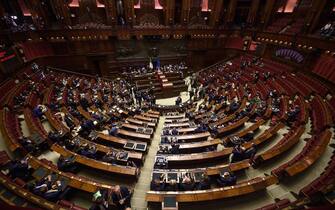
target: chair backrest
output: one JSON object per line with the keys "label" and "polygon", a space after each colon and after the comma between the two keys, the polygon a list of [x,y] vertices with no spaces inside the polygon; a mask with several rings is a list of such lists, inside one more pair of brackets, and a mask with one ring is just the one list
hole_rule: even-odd
{"label": "chair backrest", "polygon": [[162,210],[178,210],[178,202],[176,201],[176,197],[174,196],[168,196],[164,197],[164,199],[162,203]]}

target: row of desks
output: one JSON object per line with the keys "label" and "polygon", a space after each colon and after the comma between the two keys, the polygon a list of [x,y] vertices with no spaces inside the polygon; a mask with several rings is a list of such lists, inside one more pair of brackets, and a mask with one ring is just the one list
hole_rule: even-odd
{"label": "row of desks", "polygon": [[257,177],[253,179],[240,183],[239,183],[234,186],[205,190],[201,190],[181,192],[171,192],[151,191],[147,192],[146,199],[149,202],[163,202],[165,197],[169,196],[170,197],[175,197],[176,202],[196,202],[213,200],[239,196],[255,192],[261,190],[265,189],[269,186],[278,183],[278,179],[274,176],[267,176],[263,177]]}
{"label": "row of desks", "polygon": [[[189,142],[200,141],[207,140],[210,135],[211,135],[210,132],[203,132],[194,134],[180,135],[176,135],[172,137],[176,138],[179,141],[185,142]],[[164,137],[163,135],[162,137]]]}
{"label": "row of desks", "polygon": [[[217,146],[218,144],[222,143],[220,139],[214,139],[212,140],[204,141],[189,143],[182,143],[178,145],[180,145],[179,150],[181,150],[181,153],[183,153],[183,150],[189,150],[196,149],[205,148],[213,146]],[[163,146],[170,146],[170,144],[160,144]]]}
{"label": "row of desks", "polygon": [[[57,169],[56,165],[51,165],[44,162],[30,155],[28,155],[28,162],[31,167],[36,170],[38,169],[42,169],[47,170],[48,174],[54,173],[61,177],[63,177],[69,179],[69,181],[68,185],[71,187],[87,192],[91,193],[95,192],[99,189],[110,189],[114,188],[112,186],[107,184],[94,181],[90,179],[75,175],[71,173],[62,172]],[[35,177],[38,178],[43,178],[41,177]]]}
{"label": "row of desks", "polygon": [[[212,161],[218,159],[224,158],[231,154],[233,150],[233,148],[231,147],[227,147],[220,151],[206,152],[200,153],[184,154],[168,155],[164,155],[171,164],[178,164],[178,165],[182,164],[186,164]],[[271,139],[278,131],[279,130],[284,127],[284,124],[280,123],[278,123],[278,124],[268,129],[261,134],[261,135],[254,139],[250,141],[243,144],[244,148],[250,148],[253,144],[257,145],[261,144],[267,140]],[[186,144],[189,145],[191,144]]]}
{"label": "row of desks", "polygon": [[76,162],[89,167],[107,172],[109,172],[122,175],[126,175],[132,177],[137,177],[139,173],[139,169],[134,167],[124,166],[112,164],[105,162],[94,160],[78,154],[68,150],[65,148],[57,144],[53,144],[51,148],[54,151],[66,157],[73,156],[74,156]]}

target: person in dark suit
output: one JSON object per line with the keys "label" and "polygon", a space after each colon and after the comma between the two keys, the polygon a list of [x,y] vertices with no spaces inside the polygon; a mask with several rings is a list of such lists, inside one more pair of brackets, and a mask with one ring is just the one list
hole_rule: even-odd
{"label": "person in dark suit", "polygon": [[171,132],[173,136],[174,135],[178,135],[179,133],[177,128],[175,127],[174,127]]}
{"label": "person in dark suit", "polygon": [[29,152],[33,152],[38,150],[37,146],[33,143],[31,139],[24,137],[18,139],[22,146]]}
{"label": "person in dark suit", "polygon": [[37,118],[41,119],[43,115],[42,107],[40,106],[38,106],[34,108],[33,111],[33,116],[35,117],[39,117]]}
{"label": "person in dark suit", "polygon": [[173,180],[169,180],[171,181],[167,184],[165,186],[164,190],[167,191],[178,191],[179,189],[179,187],[177,182],[174,178]]}
{"label": "person in dark suit", "polygon": [[58,160],[57,165],[58,169],[65,172],[75,172],[77,169],[77,167],[74,161],[74,158],[70,156],[71,157],[65,157],[61,155]]}
{"label": "person in dark suit", "polygon": [[195,186],[195,185],[191,178],[187,176],[186,175],[183,179],[181,184],[180,185],[180,189],[184,191],[190,191],[194,190]]}
{"label": "person in dark suit", "polygon": [[224,172],[223,174],[220,174],[220,176],[217,180],[219,187],[221,187],[232,186],[236,184],[237,178],[236,176],[228,172]]}
{"label": "person in dark suit", "polygon": [[85,111],[87,111],[89,107],[89,103],[85,96],[82,96],[79,102],[82,107]]}
{"label": "person in dark suit", "polygon": [[109,151],[109,152],[105,154],[102,158],[102,161],[109,163],[115,164],[117,159],[117,153],[114,151]]}
{"label": "person in dark suit", "polygon": [[197,190],[206,190],[211,188],[211,185],[209,176],[206,174],[205,173],[201,181],[199,182],[197,186]]}
{"label": "person in dark suit", "polygon": [[252,162],[252,160],[256,153],[256,148],[254,144],[251,145],[253,146],[247,149],[244,147],[240,145],[235,146],[233,149],[232,153],[229,157],[229,162],[232,163],[244,160],[245,159],[250,159]]}
{"label": "person in dark suit", "polygon": [[118,129],[117,125],[113,123],[111,129],[109,131],[109,135],[113,136],[117,136],[118,130]]}
{"label": "person in dark suit", "polygon": [[59,181],[57,181],[52,185],[50,189],[45,192],[43,196],[44,198],[50,201],[54,201],[58,200],[59,196],[60,196],[63,190],[63,186],[62,182],[58,180]]}
{"label": "person in dark suit", "polygon": [[75,125],[73,121],[69,115],[67,114],[65,114],[64,119],[65,122],[67,126],[71,129],[72,129],[76,126]]}
{"label": "person in dark suit", "polygon": [[81,148],[78,152],[79,154],[84,156],[88,158],[95,159],[96,159],[96,155],[97,151],[94,145],[89,146],[88,144],[83,144]]}
{"label": "person in dark suit", "polygon": [[161,183],[159,179],[154,179],[153,181],[152,179],[150,186],[150,190],[155,191],[163,191],[165,187],[165,182]]}
{"label": "person in dark suit", "polygon": [[23,160],[17,161],[18,160],[12,161],[12,162],[9,167],[9,175],[12,179],[19,178],[23,180],[27,180],[29,177],[31,173],[31,170],[29,169],[27,161],[24,158]]}
{"label": "person in dark suit", "polygon": [[115,203],[119,210],[124,210],[132,206],[130,204],[131,193],[127,187],[116,185],[113,190],[112,195],[112,199],[114,203]]}
{"label": "person in dark suit", "polygon": [[178,96],[175,102],[175,105],[179,106],[182,102],[182,98],[179,96]]}
{"label": "person in dark suit", "polygon": [[172,143],[171,146],[170,153],[173,154],[179,154],[180,152],[179,147],[180,149],[180,145],[175,143]]}

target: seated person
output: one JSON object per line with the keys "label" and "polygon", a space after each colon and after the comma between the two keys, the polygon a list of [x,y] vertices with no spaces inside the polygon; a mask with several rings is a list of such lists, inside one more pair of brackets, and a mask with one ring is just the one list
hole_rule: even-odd
{"label": "seated person", "polygon": [[254,135],[253,132],[248,132],[248,133],[244,135],[242,139],[243,139],[244,142],[248,142],[252,140]]}
{"label": "seated person", "polygon": [[194,190],[195,186],[193,181],[192,180],[189,176],[185,175],[183,179],[181,184],[180,185],[180,189],[184,191],[190,191]]}
{"label": "seated person", "polygon": [[178,107],[182,102],[182,98],[179,96],[178,96],[175,102],[175,103]]}
{"label": "seated person", "polygon": [[162,144],[170,143],[170,138],[167,136],[162,136],[161,141]]}
{"label": "seated person", "polygon": [[65,122],[67,126],[71,129],[72,129],[76,126],[75,125],[73,121],[68,114],[65,114],[64,119]]}
{"label": "seated person", "polygon": [[197,186],[197,190],[207,190],[211,188],[210,178],[209,177],[207,174],[204,174],[202,179],[201,180],[198,184]]}
{"label": "seated person", "polygon": [[33,193],[39,196],[43,196],[45,193],[46,191],[47,193],[48,188],[47,184],[42,184],[40,185],[36,185],[32,190]]}
{"label": "seated person", "polygon": [[176,136],[172,136],[169,141],[171,142],[169,143],[178,143],[179,140],[178,139]]}
{"label": "seated person", "polygon": [[86,99],[84,95],[82,95],[80,101],[79,102],[82,107],[85,111],[87,111],[89,107],[89,103],[87,99]]}
{"label": "seated person", "polygon": [[216,122],[218,119],[218,117],[216,113],[212,112],[211,116],[210,117],[210,121],[212,122]]}
{"label": "seated person", "polygon": [[210,130],[212,134],[212,138],[213,136],[214,138],[219,134],[218,127],[217,125],[212,125],[214,126],[210,127]]}
{"label": "seated person", "polygon": [[228,172],[223,172],[225,173],[219,175],[221,176],[217,179],[218,185],[220,187],[232,186],[236,184],[237,178],[236,176]]}
{"label": "seated person", "polygon": [[168,146],[159,146],[159,149],[157,153],[162,154],[168,154],[169,153],[169,149]]}
{"label": "seated person", "polygon": [[44,114],[45,111],[46,113],[46,107],[43,105],[40,105],[36,106],[33,110],[33,116],[38,118],[41,119],[43,118]]}
{"label": "seated person", "polygon": [[171,132],[172,135],[178,135],[179,133],[176,127],[174,127]]}
{"label": "seated person", "polygon": [[117,157],[117,153],[113,150],[111,151],[110,151],[107,153],[102,157],[102,161],[109,163],[115,164],[116,162]]}
{"label": "seated person", "polygon": [[127,160],[126,165],[126,166],[133,167],[137,168],[138,167],[135,162],[131,160]]}
{"label": "seated person", "polygon": [[127,187],[117,185],[113,187],[112,194],[112,199],[114,203],[115,203],[119,210],[124,210],[131,207],[130,202],[131,197],[131,193]]}
{"label": "seated person", "polygon": [[63,137],[60,132],[56,131],[52,132],[54,131],[50,131],[48,135],[48,138],[53,142],[57,143],[62,141],[63,139]]}
{"label": "seated person", "polygon": [[171,135],[171,133],[169,129],[164,129],[163,131],[163,135]]}
{"label": "seated person", "polygon": [[127,151],[119,151],[117,154],[117,159],[120,160],[127,161],[129,156],[129,155]]}
{"label": "seated person", "polygon": [[118,130],[118,128],[116,124],[112,124],[112,127],[109,131],[109,135],[113,136],[117,136]]}
{"label": "seated person", "polygon": [[196,133],[204,132],[208,131],[208,129],[204,123],[202,123],[199,125],[198,126],[195,130]]}
{"label": "seated person", "polygon": [[179,189],[179,187],[177,182],[174,178],[173,180],[170,180],[170,182],[166,184],[164,190],[167,191],[178,191]]}
{"label": "seated person", "polygon": [[230,137],[229,138],[230,142],[233,146],[240,145],[244,143],[243,139],[235,135],[234,135]]}
{"label": "seated person", "polygon": [[171,145],[170,153],[173,154],[178,154],[181,152],[179,151],[180,145],[179,144],[173,143]]}
{"label": "seated person", "polygon": [[78,152],[78,154],[82,155],[88,158],[96,159],[96,151],[97,153],[95,146],[93,145],[89,146],[89,145],[85,143],[86,144],[83,144],[80,148]]}
{"label": "seated person", "polygon": [[191,119],[189,120],[193,120],[194,119],[194,115],[193,112],[186,112],[185,117]]}
{"label": "seated person", "polygon": [[234,101],[230,104],[230,110],[229,108],[230,113],[232,113],[238,110],[239,106],[239,103]]}
{"label": "seated person", "polygon": [[75,164],[74,157],[70,156],[69,157],[65,157],[62,155],[61,155],[58,160],[57,162],[57,166],[59,170],[66,172],[70,172],[74,173],[77,169],[76,162]]}
{"label": "seated person", "polygon": [[247,159],[253,160],[252,159],[256,153],[256,149],[254,145],[248,149],[247,149],[240,145],[238,145],[234,147],[232,153],[229,157],[229,162],[232,163],[237,162]]}
{"label": "seated person", "polygon": [[295,105],[297,106],[294,106],[294,108],[290,109],[288,113],[287,112],[288,117],[287,121],[290,122],[292,122],[296,120],[300,112],[300,110],[299,106]]}
{"label": "seated person", "polygon": [[166,157],[164,156],[156,156],[155,164],[154,167],[157,168],[161,168],[159,169],[166,168],[168,167],[168,161]]}
{"label": "seated person", "polygon": [[50,189],[45,192],[43,196],[44,198],[51,201],[55,201],[59,199],[58,198],[62,192],[63,188],[63,185],[61,181],[59,180],[57,181],[52,185]]}
{"label": "seated person", "polygon": [[19,137],[19,142],[24,148],[26,150],[29,152],[33,152],[38,150],[38,148],[31,140],[31,139],[24,137],[20,138]]}
{"label": "seated person", "polygon": [[153,181],[152,179],[150,186],[150,190],[155,191],[163,191],[165,187],[165,182],[160,183],[162,182],[158,179],[154,179]]}
{"label": "seated person", "polygon": [[32,171],[29,167],[28,163],[26,159],[23,159],[19,161],[17,160],[13,160],[9,165],[9,169],[8,167],[9,173],[8,175],[13,179],[18,178],[19,178],[26,181],[30,176]]}
{"label": "seated person", "polygon": [[65,146],[68,150],[75,151],[79,149],[81,145],[80,144],[80,140],[77,138],[73,138],[75,139],[68,139],[64,142]]}

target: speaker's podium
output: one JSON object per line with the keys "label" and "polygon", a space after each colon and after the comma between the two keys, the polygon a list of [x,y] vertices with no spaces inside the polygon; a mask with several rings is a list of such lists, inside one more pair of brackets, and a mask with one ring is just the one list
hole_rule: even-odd
{"label": "speaker's podium", "polygon": [[174,196],[168,196],[164,197],[164,199],[162,203],[162,210],[178,210],[178,202],[176,201],[176,197]]}

